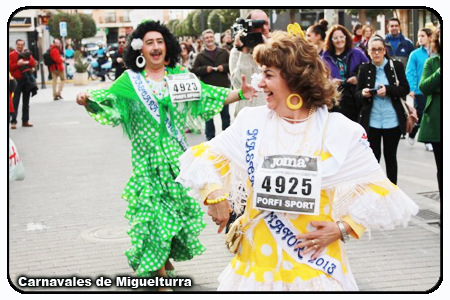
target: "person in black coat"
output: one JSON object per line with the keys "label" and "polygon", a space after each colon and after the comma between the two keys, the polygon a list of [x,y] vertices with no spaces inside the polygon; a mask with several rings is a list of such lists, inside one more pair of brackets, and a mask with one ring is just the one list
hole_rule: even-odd
{"label": "person in black coat", "polygon": [[397,183],[397,160],[396,156],[398,144],[400,140],[401,134],[405,134],[406,130],[406,118],[403,107],[400,99],[409,93],[409,85],[406,78],[403,64],[399,61],[393,61],[388,57],[384,40],[378,36],[373,36],[368,43],[368,49],[372,62],[362,64],[359,69],[357,95],[361,96],[362,106],[360,117],[360,123],[365,129],[368,134],[368,138],[371,147],[378,161],[380,161],[381,155],[381,140],[383,140],[383,152],[386,163],[386,172],[389,179],[395,184]]}
{"label": "person in black coat", "polygon": [[115,69],[115,78],[117,79],[126,69],[125,63],[123,57],[123,51],[125,47],[126,43],[126,37],[122,35],[118,37],[118,48],[116,52],[114,53],[112,61],[112,65]]}
{"label": "person in black coat", "polygon": [[[210,29],[206,29],[202,34],[205,44],[205,49],[197,55],[193,66],[191,72],[197,75],[204,83],[216,86],[226,87],[230,87],[231,85],[228,74],[229,72],[229,54],[227,50],[220,48],[215,44],[214,31]],[[229,107],[226,104],[221,112],[222,126],[222,131],[229,127],[230,123]],[[208,141],[215,137],[215,129],[213,119],[206,122],[205,130],[207,142]]]}

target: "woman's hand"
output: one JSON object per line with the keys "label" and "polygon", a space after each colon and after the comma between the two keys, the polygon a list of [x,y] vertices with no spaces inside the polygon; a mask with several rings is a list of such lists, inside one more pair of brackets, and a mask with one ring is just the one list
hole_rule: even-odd
{"label": "woman's hand", "polygon": [[366,98],[370,98],[372,96],[370,92],[370,89],[368,88],[364,88],[362,91],[362,96]]}
{"label": "woman's hand", "polygon": [[347,83],[354,84],[352,85],[357,85],[358,83],[357,78],[358,77],[355,76],[351,77],[347,79]]}
{"label": "woman's hand", "polygon": [[383,85],[381,85],[378,90],[377,93],[378,96],[382,97],[386,97],[386,87]]}
{"label": "woman's hand", "polygon": [[[208,205],[208,215],[212,217],[213,222],[215,222],[217,226],[218,224],[219,226],[218,233],[221,233],[227,224],[230,216],[230,207],[227,199],[224,201],[214,204]],[[220,189],[213,192],[208,195],[207,199],[215,199],[223,196],[226,194],[224,190]]]}
{"label": "woman's hand", "polygon": [[299,248],[304,248],[302,251],[303,254],[307,254],[313,251],[315,251],[311,257],[311,259],[316,259],[320,256],[322,251],[330,244],[335,241],[341,239],[341,234],[340,230],[338,226],[335,222],[329,221],[312,221],[310,224],[318,229],[296,237],[304,242],[299,243],[294,247]]}
{"label": "woman's hand", "polygon": [[87,99],[91,96],[86,92],[81,92],[77,95],[76,100],[77,104],[81,105],[86,107],[86,106],[88,102]]}

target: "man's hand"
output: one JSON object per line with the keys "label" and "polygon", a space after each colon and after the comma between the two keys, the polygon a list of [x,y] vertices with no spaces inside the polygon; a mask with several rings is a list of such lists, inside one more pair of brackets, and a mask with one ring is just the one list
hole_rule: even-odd
{"label": "man's hand", "polygon": [[207,70],[206,68],[207,73],[211,73],[213,70],[214,72],[214,68],[211,66],[207,66]]}
{"label": "man's hand", "polygon": [[22,60],[24,59],[20,59],[19,61],[18,59],[17,65],[20,66],[26,65],[30,62],[26,61]]}
{"label": "man's hand", "polygon": [[238,48],[242,47],[244,46],[240,38],[241,33],[240,35],[240,33],[235,36],[234,46]]}
{"label": "man's hand", "polygon": [[77,96],[76,101],[78,104],[86,107],[86,106],[88,103],[87,99],[91,96],[86,92],[80,92]]}
{"label": "man's hand", "polygon": [[222,72],[224,71],[224,67],[221,65],[220,64],[217,68],[217,71]]}
{"label": "man's hand", "polygon": [[257,91],[254,90],[252,86],[246,83],[245,75],[242,75],[242,84],[241,86],[242,92],[245,98],[250,100],[251,102],[253,98],[254,96],[255,98],[258,94]]}

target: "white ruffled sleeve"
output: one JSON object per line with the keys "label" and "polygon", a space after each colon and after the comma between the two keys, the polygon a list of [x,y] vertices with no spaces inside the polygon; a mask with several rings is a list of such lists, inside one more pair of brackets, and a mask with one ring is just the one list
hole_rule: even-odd
{"label": "white ruffled sleeve", "polygon": [[[328,191],[333,200],[333,210],[336,220],[349,216],[357,223],[368,229],[392,229],[396,226],[401,225],[406,226],[413,215],[418,214],[418,207],[416,203],[388,179],[376,159],[369,145],[365,131],[359,124],[351,122],[336,114],[332,114],[325,144],[327,150],[332,157],[324,161],[324,165],[329,164],[333,169],[324,180],[324,189]],[[343,145],[347,145],[346,151],[342,151]],[[340,126],[332,126],[334,121]],[[344,138],[342,132],[346,133]]]}
{"label": "white ruffled sleeve", "polygon": [[189,195],[201,202],[205,201],[201,196],[201,191],[211,186],[220,186],[230,194],[230,201],[233,209],[237,212],[241,210],[241,202],[247,198],[247,184],[248,176],[246,171],[245,154],[241,141],[242,126],[241,122],[245,117],[245,108],[229,128],[210,141],[190,148],[179,158],[180,166],[180,173],[176,180],[184,186],[190,189]]}

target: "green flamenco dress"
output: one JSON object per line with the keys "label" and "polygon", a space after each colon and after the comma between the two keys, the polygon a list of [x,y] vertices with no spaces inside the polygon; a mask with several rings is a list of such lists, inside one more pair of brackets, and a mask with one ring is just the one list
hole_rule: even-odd
{"label": "green flamenco dress", "polygon": [[[88,113],[99,123],[113,126],[122,125],[125,134],[130,138],[132,145],[132,162],[133,172],[121,197],[129,203],[125,216],[129,220],[130,228],[128,232],[131,239],[131,248],[125,252],[130,265],[139,277],[155,277],[157,271],[163,267],[169,257],[177,261],[185,261],[203,253],[206,249],[199,241],[198,236],[206,225],[203,219],[203,213],[199,204],[192,198],[187,195],[187,190],[175,181],[179,171],[178,157],[185,151],[180,142],[167,131],[164,121],[169,117],[172,125],[179,129],[184,140],[184,128],[188,122],[195,122],[199,117],[206,121],[222,110],[229,89],[212,86],[201,83],[201,100],[181,103],[172,103],[168,91],[164,92],[160,95],[153,95],[158,104],[161,121],[155,120],[141,100],[135,90],[128,74],[124,73],[108,90],[95,90],[89,91],[90,96],[87,108]],[[178,67],[166,69],[168,74],[185,73],[184,68]]]}

